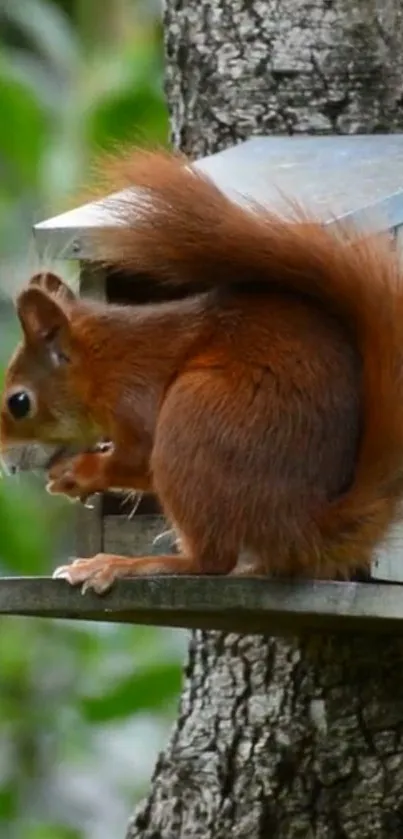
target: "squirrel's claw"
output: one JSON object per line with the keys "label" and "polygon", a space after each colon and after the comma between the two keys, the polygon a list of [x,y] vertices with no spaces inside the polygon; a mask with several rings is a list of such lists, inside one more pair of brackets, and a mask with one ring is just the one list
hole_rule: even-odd
{"label": "squirrel's claw", "polygon": [[106,593],[111,587],[116,578],[121,575],[120,570],[113,561],[113,557],[104,554],[100,554],[92,558],[86,559],[76,559],[70,564],[61,566],[56,569],[53,574],[53,579],[65,579],[71,586],[81,585],[81,590],[82,594],[91,589],[100,595]]}

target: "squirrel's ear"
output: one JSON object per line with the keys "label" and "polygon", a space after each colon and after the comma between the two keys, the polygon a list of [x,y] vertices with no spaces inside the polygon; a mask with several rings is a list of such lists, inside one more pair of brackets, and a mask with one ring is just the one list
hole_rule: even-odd
{"label": "squirrel's ear", "polygon": [[44,271],[36,274],[29,279],[29,287],[36,287],[43,290],[52,296],[56,295],[63,299],[75,300],[75,295],[73,291],[61,278],[49,271]]}
{"label": "squirrel's ear", "polygon": [[28,340],[41,341],[49,341],[57,336],[65,340],[68,338],[70,331],[68,315],[58,300],[54,298],[37,286],[33,285],[22,291],[17,298],[17,312],[21,325]]}

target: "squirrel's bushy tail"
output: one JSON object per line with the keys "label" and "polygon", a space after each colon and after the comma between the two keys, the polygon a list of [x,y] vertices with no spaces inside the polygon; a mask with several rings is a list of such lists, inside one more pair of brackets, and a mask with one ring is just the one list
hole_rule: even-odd
{"label": "squirrel's bushy tail", "polygon": [[229,199],[206,177],[180,157],[165,153],[137,152],[111,168],[113,173],[109,188],[127,190],[121,195],[112,196],[107,203],[116,225],[103,231],[96,244],[99,257],[114,267],[133,273],[147,273],[158,281],[180,286],[187,290],[253,283],[291,290],[320,299],[346,324],[362,359],[363,367],[362,417],[363,427],[354,481],[349,491],[319,514],[317,548],[330,567],[362,565],[368,562],[372,549],[398,514],[398,505],[403,496],[403,278],[398,256],[389,238],[352,232],[336,224],[323,226],[298,212],[293,220],[285,220],[261,207],[239,205]]}

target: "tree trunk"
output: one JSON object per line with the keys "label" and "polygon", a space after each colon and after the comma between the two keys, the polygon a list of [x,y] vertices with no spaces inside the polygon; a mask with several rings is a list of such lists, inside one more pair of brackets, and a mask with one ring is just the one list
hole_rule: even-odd
{"label": "tree trunk", "polygon": [[[179,717],[170,741],[157,764],[149,798],[135,811],[126,839],[387,839],[403,838],[403,643],[390,639],[311,637],[283,640],[197,632],[192,636]],[[403,130],[403,0],[188,0],[167,0],[166,21],[167,89],[175,145],[193,156],[209,154],[256,134],[283,133],[374,133]]]}

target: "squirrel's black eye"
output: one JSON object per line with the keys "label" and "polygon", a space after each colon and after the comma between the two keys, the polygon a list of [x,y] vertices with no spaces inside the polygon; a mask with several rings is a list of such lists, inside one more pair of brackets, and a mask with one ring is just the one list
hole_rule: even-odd
{"label": "squirrel's black eye", "polygon": [[9,412],[14,419],[24,419],[30,414],[33,405],[31,395],[22,389],[21,391],[17,391],[10,395],[7,400],[7,405]]}

